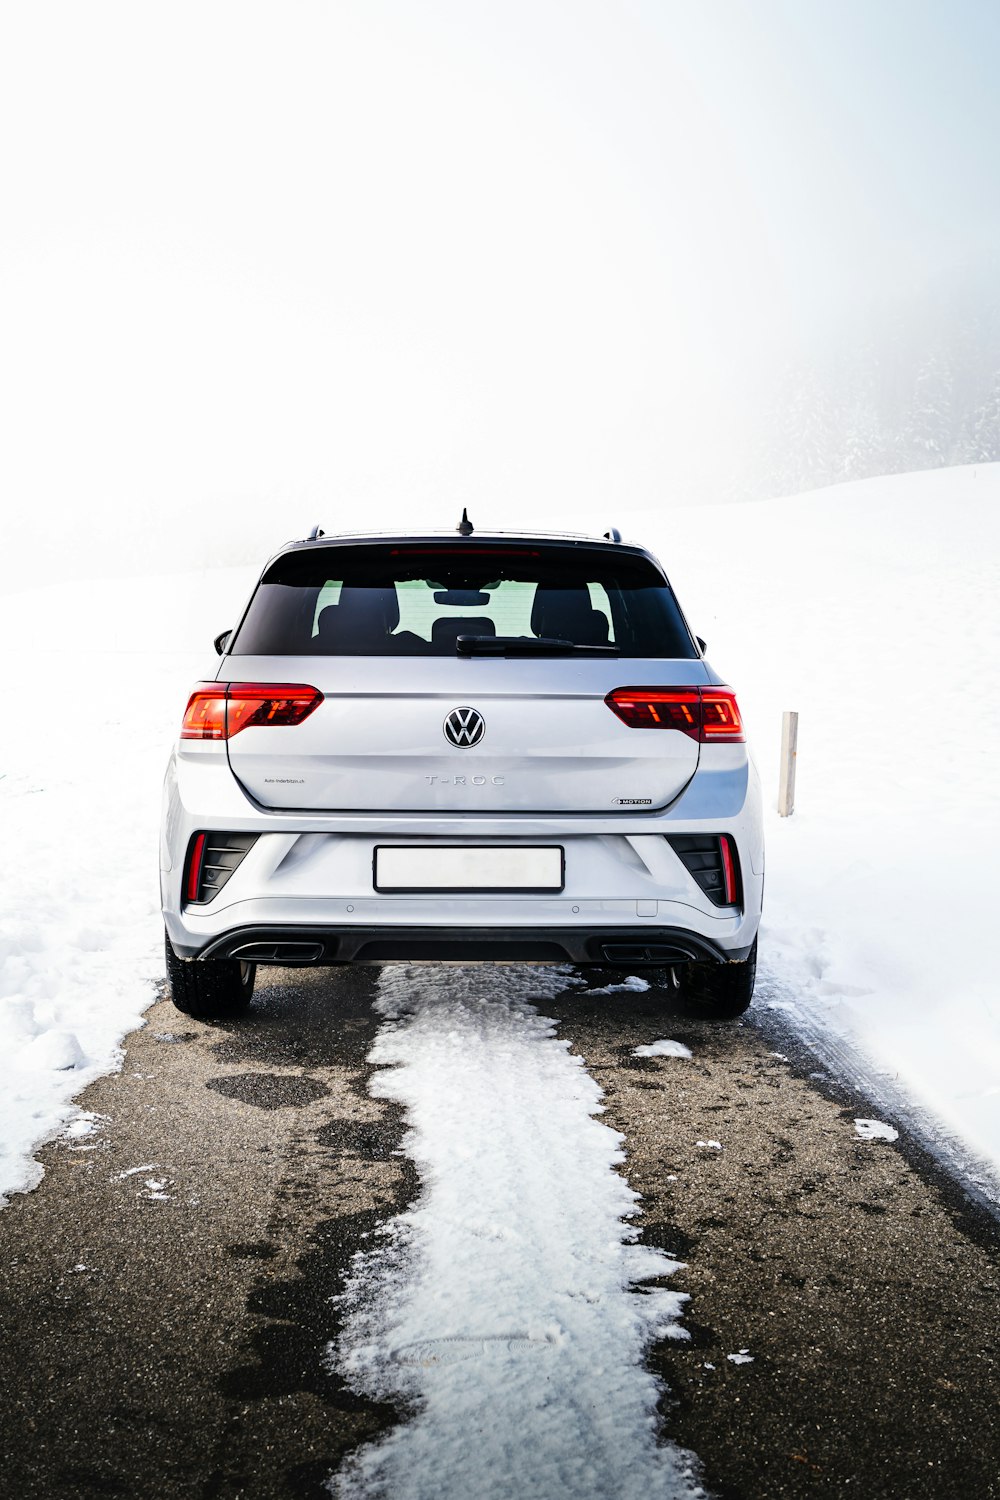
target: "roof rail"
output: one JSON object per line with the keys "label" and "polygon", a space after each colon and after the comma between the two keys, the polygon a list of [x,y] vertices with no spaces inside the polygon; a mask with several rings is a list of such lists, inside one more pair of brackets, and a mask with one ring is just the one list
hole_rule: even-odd
{"label": "roof rail", "polygon": [[621,543],[622,539],[620,531],[615,527],[611,527],[603,534],[605,539],[613,543]]}
{"label": "roof rail", "polygon": [[320,528],[319,524],[314,525],[309,534],[307,540],[315,540],[324,536],[325,532]]}

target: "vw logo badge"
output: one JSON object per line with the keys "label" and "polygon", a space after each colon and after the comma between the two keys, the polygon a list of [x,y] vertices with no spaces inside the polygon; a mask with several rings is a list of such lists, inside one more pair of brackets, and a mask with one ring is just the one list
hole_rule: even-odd
{"label": "vw logo badge", "polygon": [[446,739],[453,745],[460,748],[471,748],[479,743],[485,733],[485,720],[475,708],[464,706],[456,708],[449,713],[444,722],[443,728]]}

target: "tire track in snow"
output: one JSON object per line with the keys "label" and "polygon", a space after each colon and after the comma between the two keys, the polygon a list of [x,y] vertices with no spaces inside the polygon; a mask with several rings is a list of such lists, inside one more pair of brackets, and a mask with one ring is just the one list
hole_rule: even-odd
{"label": "tire track in snow", "polygon": [[635,1241],[637,1195],[615,1169],[623,1160],[622,1136],[595,1118],[603,1110],[601,1089],[529,1000],[554,996],[569,986],[565,972],[484,966],[440,969],[394,966],[383,970],[376,1010],[386,1019],[369,1059],[385,1067],[373,1081],[372,1094],[404,1105],[408,1127],[405,1146],[423,1184],[417,1203],[387,1226],[382,1245],[356,1257],[342,1304],[341,1338],[329,1350],[330,1367],[362,1394],[408,1406],[412,1419],[354,1455],[330,1485],[343,1500],[390,1495],[396,1500],[461,1500],[529,1494],[539,1500],[703,1496],[692,1455],[658,1440],[656,1406],[663,1387],[643,1364],[654,1339],[687,1337],[678,1322],[684,1296],[649,1282],[672,1275],[679,1263]]}

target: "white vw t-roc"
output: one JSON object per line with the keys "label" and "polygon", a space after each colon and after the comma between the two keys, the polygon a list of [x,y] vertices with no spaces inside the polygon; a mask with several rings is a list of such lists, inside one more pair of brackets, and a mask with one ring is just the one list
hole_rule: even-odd
{"label": "white vw t-roc", "polygon": [[313,536],[283,548],[267,565],[237,626],[215,641],[220,660],[213,678],[194,686],[166,775],[160,862],[167,966],[175,1004],[196,1017],[237,1015],[250,1001],[256,966],[439,961],[513,960],[669,970],[682,1000],[706,1015],[733,1016],[745,1010],[752,996],[764,869],[760,792],[734,693],[710,667],[657,561],[640,546],[576,536],[477,534],[465,519],[456,534]]}

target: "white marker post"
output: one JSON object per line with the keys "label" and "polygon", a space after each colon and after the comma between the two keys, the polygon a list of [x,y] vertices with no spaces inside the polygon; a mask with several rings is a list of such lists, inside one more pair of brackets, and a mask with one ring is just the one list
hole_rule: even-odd
{"label": "white marker post", "polygon": [[794,810],[795,775],[796,769],[798,718],[797,710],[783,712],[781,756],[778,807],[779,815],[785,817],[790,816]]}

